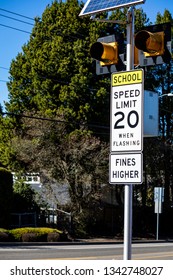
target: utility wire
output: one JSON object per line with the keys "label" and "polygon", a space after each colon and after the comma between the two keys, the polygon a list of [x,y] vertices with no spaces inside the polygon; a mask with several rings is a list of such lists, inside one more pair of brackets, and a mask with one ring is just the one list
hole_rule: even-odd
{"label": "utility wire", "polygon": [[[12,29],[18,31],[29,34],[31,34],[31,32],[25,30],[10,26],[4,24],[0,24],[0,26],[4,26],[3,27]],[[24,16],[24,15],[9,11],[10,10],[7,10],[0,8],[1,11],[6,11],[4,12],[10,13],[14,15],[16,15],[30,20],[35,21],[34,19],[27,16]],[[24,21],[18,19],[13,17],[6,16],[2,14],[0,14],[0,16],[8,18],[19,22],[33,26],[34,26],[34,24]]]}
{"label": "utility wire", "polygon": [[[0,8],[1,11],[6,11],[4,12],[10,13],[14,15],[16,15],[30,20],[35,21],[35,19],[24,15],[20,14],[7,10]],[[82,36],[83,39],[85,37],[85,35],[77,32],[75,33],[81,36]],[[17,20],[16,18],[15,20]],[[24,23],[26,23],[25,21]]]}
{"label": "utility wire", "polygon": [[[16,15],[30,20],[35,21],[34,18],[29,18],[31,17],[26,16],[16,13],[3,9],[0,8],[0,10]],[[32,26],[34,26],[34,24],[27,22],[11,17],[6,16],[2,14],[0,14],[0,16],[1,16],[14,20],[18,21],[22,23],[28,24]],[[80,39],[82,37],[83,38],[85,37],[84,34],[82,34],[78,32],[76,32],[76,35],[78,35],[81,37],[76,37],[71,35],[65,35],[70,38],[71,37],[73,39]],[[59,36],[60,35],[63,33],[59,32]],[[27,30],[26,33],[28,33]],[[7,27],[9,26],[4,26]],[[11,28],[13,27],[8,27]],[[20,31],[22,30],[17,30]],[[14,27],[13,29],[15,29]],[[24,32],[23,30],[22,32]]]}
{"label": "utility wire", "polygon": [[33,26],[34,26],[34,24],[24,21],[11,17],[3,15],[4,14],[0,14],[0,16],[10,19],[20,22],[26,24]]}
{"label": "utility wire", "polygon": [[[60,120],[49,118],[44,117],[30,116],[24,114],[20,114],[7,112],[1,112],[2,115],[7,115],[11,116],[20,117],[26,118],[39,120],[46,121],[55,122],[68,124],[70,123],[71,125],[71,122],[62,120]],[[107,126],[100,125],[94,124],[89,124],[91,123],[87,124],[90,128],[91,127],[106,129],[111,129]],[[73,122],[73,124],[80,125],[85,125],[85,124],[77,122]]]}
{"label": "utility wire", "polygon": [[9,68],[1,66],[0,65],[0,69],[7,70],[9,71]]}
{"label": "utility wire", "polygon": [[30,34],[32,33],[21,29],[20,29],[13,27],[2,24],[0,24],[0,26],[1,26],[15,30],[29,34]]}
{"label": "utility wire", "polygon": [[[56,34],[59,35],[65,38],[65,37],[73,39],[82,39],[80,38],[85,36],[81,34],[76,32],[75,34],[80,36],[76,37],[78,36],[69,35],[61,34],[63,33],[59,32]],[[12,29],[18,31],[30,34],[33,34],[31,32],[24,30],[20,29],[10,26],[2,24],[0,24],[0,26],[1,26]]]}
{"label": "utility wire", "polygon": [[34,19],[30,17],[17,13],[4,9],[0,8],[1,11],[6,11],[4,12],[10,13],[14,15],[16,15],[30,20],[34,21]]}
{"label": "utility wire", "polygon": [[[66,82],[66,81],[59,80],[46,76],[39,75],[37,76],[43,80],[49,79],[49,80],[59,83],[61,85],[70,85],[70,82]],[[98,91],[99,89],[100,88],[95,88],[83,87],[84,89],[88,89],[92,91]],[[0,80],[0,82],[5,82],[7,83],[11,81],[7,80],[9,81],[1,80]],[[1,68],[7,70],[11,70],[9,69],[4,67],[0,67]],[[38,91],[44,91],[42,90],[35,90]],[[20,90],[20,87],[19,88]]]}

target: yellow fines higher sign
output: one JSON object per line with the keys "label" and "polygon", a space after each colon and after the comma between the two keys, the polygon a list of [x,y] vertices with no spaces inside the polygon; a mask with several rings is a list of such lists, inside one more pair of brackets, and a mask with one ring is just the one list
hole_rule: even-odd
{"label": "yellow fines higher sign", "polygon": [[113,73],[111,83],[111,120],[111,141],[110,146],[111,152],[123,152],[142,151],[143,147],[143,70],[141,69],[139,70],[129,71],[123,72]]}

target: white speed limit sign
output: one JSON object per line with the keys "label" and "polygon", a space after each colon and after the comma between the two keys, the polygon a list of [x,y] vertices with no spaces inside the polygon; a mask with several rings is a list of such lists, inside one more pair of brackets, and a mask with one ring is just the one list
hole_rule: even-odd
{"label": "white speed limit sign", "polygon": [[113,72],[111,82],[111,143],[111,152],[123,152],[142,151],[143,147],[143,84],[143,70],[138,70],[130,71],[114,73]]}

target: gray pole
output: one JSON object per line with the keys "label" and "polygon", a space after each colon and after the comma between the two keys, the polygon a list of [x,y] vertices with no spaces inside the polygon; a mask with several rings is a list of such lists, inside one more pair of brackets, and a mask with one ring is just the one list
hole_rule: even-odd
{"label": "gray pole", "polygon": [[158,242],[159,238],[159,203],[160,203],[158,200],[158,208],[157,217],[157,221],[156,234],[156,239]]}
{"label": "gray pole", "polygon": [[[124,260],[130,260],[131,258],[131,253],[132,233],[132,210],[133,190],[133,186],[131,185],[125,185],[124,209]],[[127,60],[126,71],[130,71],[134,66],[134,7],[130,7],[128,11],[127,18]]]}
{"label": "gray pole", "polygon": [[125,185],[125,194],[124,211],[124,260],[130,260],[131,258],[131,251],[132,233],[132,202],[133,186],[131,185]]}
{"label": "gray pole", "polygon": [[159,218],[160,210],[161,196],[161,188],[158,188],[158,196],[156,204],[157,202],[157,219],[156,234],[156,239],[158,242],[159,236]]}

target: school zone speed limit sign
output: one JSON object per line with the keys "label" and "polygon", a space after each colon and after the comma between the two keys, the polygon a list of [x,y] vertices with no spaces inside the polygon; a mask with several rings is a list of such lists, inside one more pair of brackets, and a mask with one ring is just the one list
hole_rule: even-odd
{"label": "school zone speed limit sign", "polygon": [[112,74],[111,85],[111,132],[110,139],[111,137],[110,149],[111,151],[110,156],[109,179],[110,184],[134,184],[141,184],[143,180],[143,165],[142,161],[143,137],[143,70],[133,70],[135,71],[130,71],[115,73]]}
{"label": "school zone speed limit sign", "polygon": [[142,151],[143,147],[143,70],[141,69],[139,70],[130,71],[115,73],[113,73],[111,79],[111,142],[111,152],[131,152],[135,151],[137,152]]}

